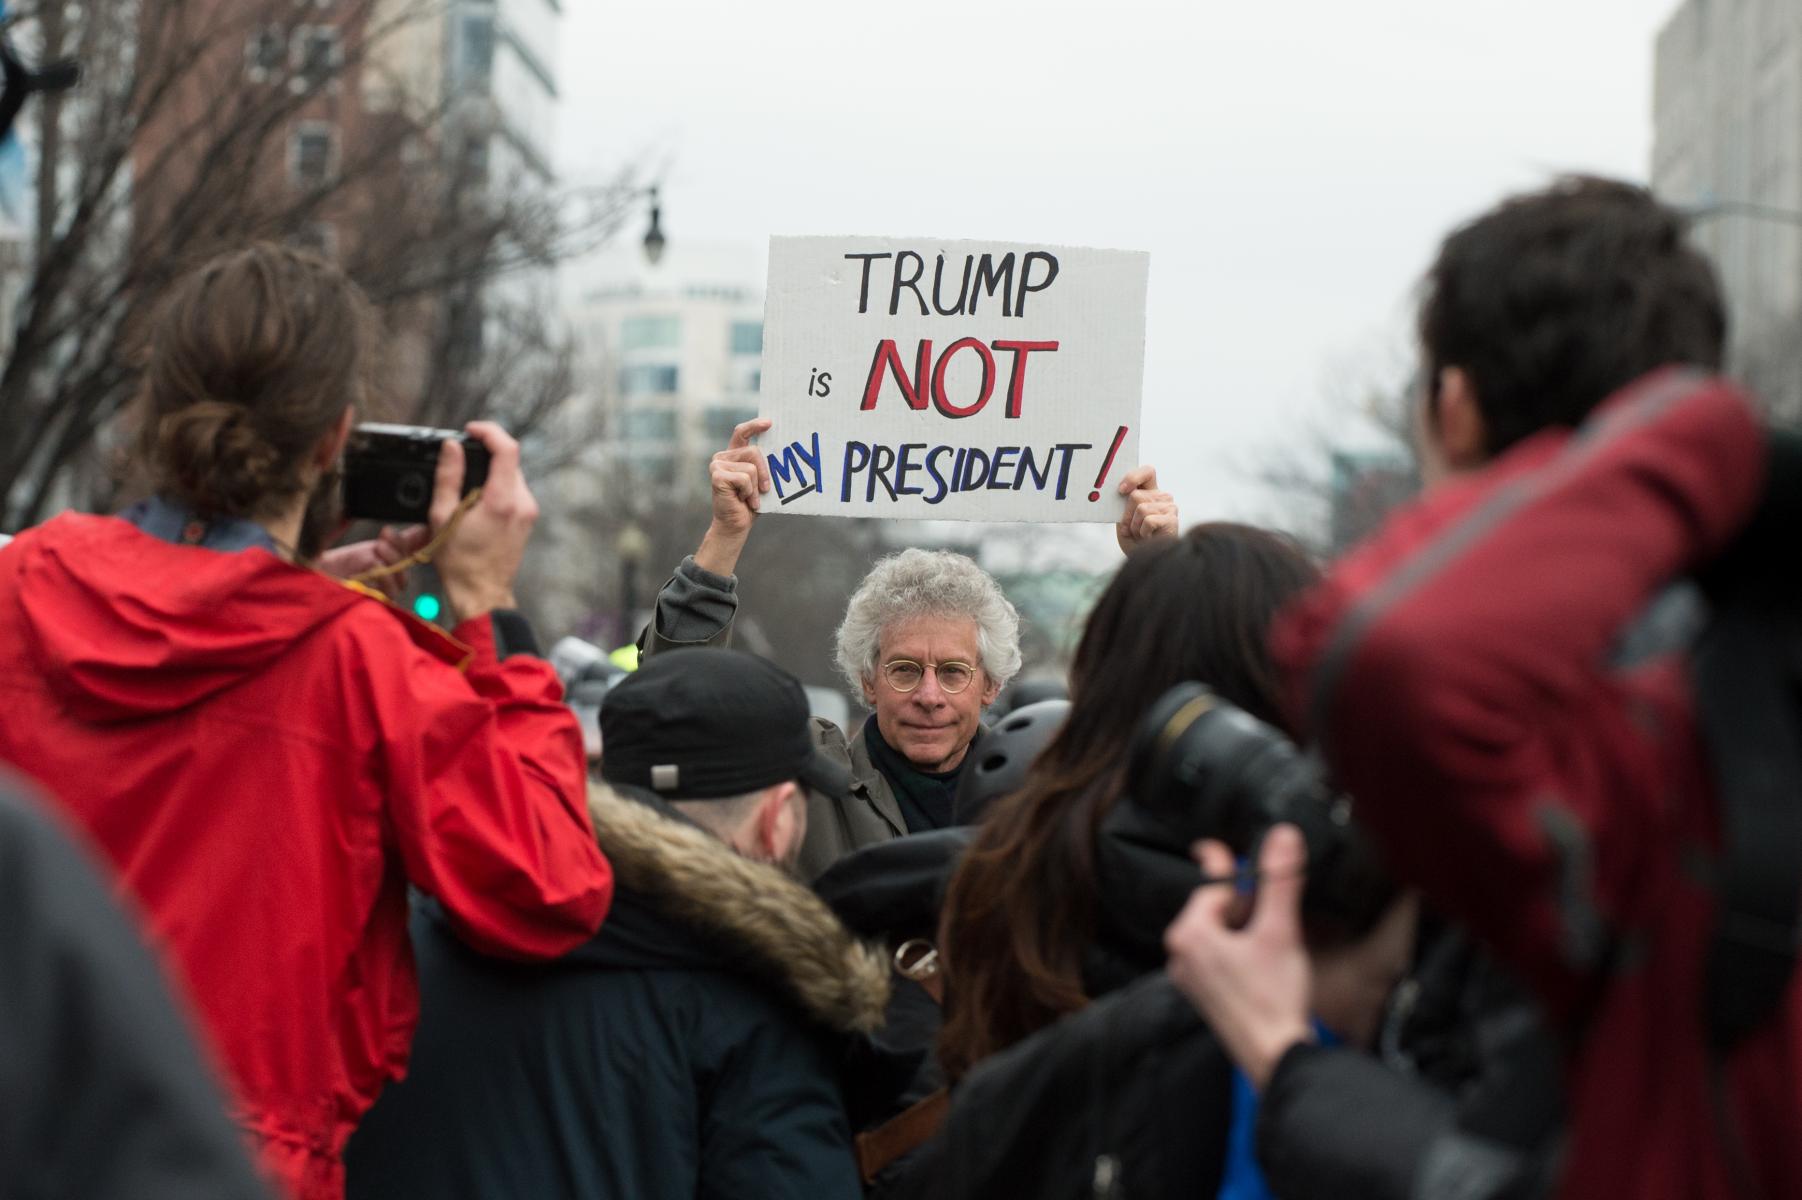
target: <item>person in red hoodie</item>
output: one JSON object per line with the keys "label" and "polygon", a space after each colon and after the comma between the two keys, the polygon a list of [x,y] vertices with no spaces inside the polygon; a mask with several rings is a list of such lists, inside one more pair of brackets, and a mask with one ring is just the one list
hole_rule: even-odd
{"label": "person in red hoodie", "polygon": [[[385,1082],[403,1075],[418,1008],[407,930],[408,884],[437,898],[458,934],[478,951],[522,959],[549,959],[591,938],[607,913],[613,879],[586,817],[584,743],[552,669],[537,656],[510,590],[536,512],[513,440],[491,423],[468,427],[492,454],[487,485],[435,555],[448,600],[460,620],[449,635],[314,568],[334,519],[338,463],[377,350],[363,295],[334,265],[290,249],[260,245],[216,259],[179,283],[149,332],[141,456],[157,494],[120,518],[67,513],[22,534],[0,554],[0,758],[44,782],[110,858],[206,1030],[265,1169],[295,1198],[329,1200],[342,1195],[341,1147]],[[440,528],[459,505],[462,447],[448,442],[439,466],[431,523]],[[336,566],[392,556],[392,543],[337,552]]]}
{"label": "person in red hoodie", "polygon": [[[1720,365],[1726,322],[1713,269],[1685,240],[1684,220],[1637,186],[1575,178],[1506,202],[1448,237],[1426,279],[1420,322],[1424,367],[1417,428],[1427,490],[1278,619],[1272,638],[1298,713],[1397,875],[1484,941],[1531,986],[1564,1047],[1566,1139],[1556,1187],[1563,1197],[1768,1198],[1802,1196],[1802,977],[1775,975],[1770,1009],[1724,1040],[1714,1004],[1724,933],[1729,957],[1751,948],[1725,913],[1742,861],[1729,855],[1720,768],[1704,735],[1693,638],[1706,612],[1686,576],[1720,574],[1723,553],[1740,548],[1753,519],[1794,486],[1788,454],[1737,387],[1709,374]],[[1308,1035],[1296,1021],[1287,919],[1255,919],[1240,932],[1228,928],[1219,901],[1200,894],[1168,936],[1173,971],[1255,1077],[1280,1076]],[[1484,1147],[1469,1146],[1458,1195],[1483,1195]],[[1796,944],[1793,929],[1761,952],[1768,967]],[[1788,864],[1790,908],[1802,883]]]}

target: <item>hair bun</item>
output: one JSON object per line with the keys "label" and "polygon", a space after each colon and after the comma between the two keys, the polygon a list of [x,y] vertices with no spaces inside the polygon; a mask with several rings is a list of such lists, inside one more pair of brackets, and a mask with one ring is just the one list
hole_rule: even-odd
{"label": "hair bun", "polygon": [[222,255],[182,278],[164,300],[150,330],[142,384],[139,447],[157,489],[171,499],[209,515],[257,519],[282,514],[312,485],[315,453],[350,409],[365,403],[373,335],[367,300],[337,267],[278,245],[260,243]]}
{"label": "hair bun", "polygon": [[161,418],[158,433],[168,477],[183,498],[201,512],[238,513],[248,512],[260,498],[281,489],[285,474],[280,454],[254,427],[248,411],[241,405],[205,398]]}

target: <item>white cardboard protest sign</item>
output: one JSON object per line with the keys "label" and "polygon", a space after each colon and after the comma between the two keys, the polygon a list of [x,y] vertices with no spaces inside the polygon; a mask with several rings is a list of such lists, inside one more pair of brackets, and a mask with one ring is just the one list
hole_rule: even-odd
{"label": "white cardboard protest sign", "polygon": [[780,237],[771,241],[761,383],[762,411],[773,427],[759,439],[775,485],[763,511],[874,517],[1052,522],[1117,521],[1125,505],[1114,487],[1138,461],[1148,254],[1137,252],[970,241],[880,238]]}

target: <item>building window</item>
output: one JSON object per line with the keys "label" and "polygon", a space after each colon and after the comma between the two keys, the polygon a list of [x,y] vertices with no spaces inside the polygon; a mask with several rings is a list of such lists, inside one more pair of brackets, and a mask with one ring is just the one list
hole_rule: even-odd
{"label": "building window", "polygon": [[491,157],[491,137],[486,134],[473,134],[463,141],[462,158],[460,165],[462,177],[468,183],[482,185],[488,181]]}
{"label": "building window", "polygon": [[298,126],[291,137],[289,160],[290,178],[295,185],[306,187],[321,187],[326,186],[337,170],[337,137],[335,129],[330,125],[318,122],[307,122]]}
{"label": "building window", "polygon": [[335,227],[327,222],[310,222],[297,231],[290,240],[298,248],[318,255],[328,260],[337,260],[337,236]]}
{"label": "building window", "polygon": [[738,424],[752,419],[757,416],[756,408],[737,406],[721,406],[704,410],[702,421],[705,441],[712,446],[723,446],[727,444]]}
{"label": "building window", "polygon": [[265,82],[274,77],[281,71],[287,51],[286,39],[278,26],[265,25],[250,36],[246,48],[246,76],[253,82]]}
{"label": "building window", "polygon": [[674,455],[660,455],[643,459],[637,464],[636,473],[640,480],[650,485],[660,487],[669,487],[674,485],[676,478],[676,461]]}
{"label": "building window", "polygon": [[629,409],[623,414],[622,429],[625,439],[630,442],[669,442],[675,440],[677,431],[677,415],[673,410],[661,409]]}
{"label": "building window", "polygon": [[623,368],[620,377],[621,392],[627,396],[655,394],[672,394],[677,391],[678,369],[675,365],[635,365]]}
{"label": "building window", "polygon": [[759,322],[734,322],[731,327],[731,352],[736,355],[760,354],[763,346],[763,325]]}
{"label": "building window", "polygon": [[491,75],[494,56],[495,40],[494,19],[492,14],[466,15],[461,24],[461,44],[460,67],[465,78],[478,81],[487,80]]}
{"label": "building window", "polygon": [[345,62],[338,29],[328,26],[302,26],[296,30],[290,46],[291,59],[294,73],[290,86],[296,93],[334,87]]}
{"label": "building window", "polygon": [[623,350],[654,349],[674,349],[680,345],[680,322],[677,316],[635,316],[625,318],[621,330],[621,342]]}

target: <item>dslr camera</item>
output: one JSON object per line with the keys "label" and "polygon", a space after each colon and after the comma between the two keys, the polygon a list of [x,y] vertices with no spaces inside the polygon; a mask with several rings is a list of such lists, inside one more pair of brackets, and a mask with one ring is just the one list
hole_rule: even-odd
{"label": "dslr camera", "polygon": [[1146,848],[1175,849],[1186,856],[1191,843],[1204,837],[1222,841],[1253,865],[1264,835],[1277,824],[1294,824],[1302,833],[1309,854],[1303,911],[1356,935],[1369,928],[1395,898],[1397,891],[1352,820],[1352,800],[1329,787],[1317,762],[1298,749],[1286,735],[1222,699],[1198,682],[1175,686],[1151,706],[1136,728],[1129,754],[1126,799],[1106,820],[1110,837]]}
{"label": "dslr camera", "polygon": [[466,495],[485,482],[489,467],[488,448],[471,436],[454,431],[424,427],[369,423],[354,427],[344,451],[342,492],[345,517],[399,524],[422,524],[428,520],[441,444],[447,440],[460,440],[465,458],[465,472],[460,495]]}

